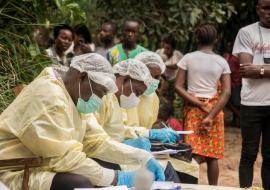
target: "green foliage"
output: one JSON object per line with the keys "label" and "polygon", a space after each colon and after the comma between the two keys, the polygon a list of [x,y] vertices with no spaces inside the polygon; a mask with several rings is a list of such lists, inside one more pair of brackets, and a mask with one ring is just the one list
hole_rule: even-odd
{"label": "green foliage", "polygon": [[[13,90],[15,86],[22,83],[26,84],[33,80],[34,77],[37,76],[46,65],[50,64],[50,61],[40,52],[42,52],[36,43],[31,40],[31,33],[39,18],[44,19],[42,16],[34,16],[38,9],[40,9],[40,4],[37,5],[37,1],[8,1],[3,6],[0,2],[2,8],[0,12],[1,17],[0,22],[5,24],[1,24],[0,49],[0,112],[4,110],[11,102],[14,98],[14,94]],[[35,5],[37,8],[36,10]]]}
{"label": "green foliage", "polygon": [[194,49],[194,43],[193,36],[195,28],[200,24],[206,22],[214,23],[219,29],[220,43],[217,47],[222,47],[229,39],[233,39],[239,27],[245,24],[250,23],[256,19],[254,9],[255,5],[255,1],[199,0],[143,0],[139,1],[131,0],[101,0],[103,1],[94,0],[8,0],[10,1],[0,0],[0,51],[1,55],[0,62],[0,112],[12,101],[14,97],[12,89],[18,84],[24,83],[28,83],[33,80],[42,69],[50,63],[43,54],[43,50],[33,40],[33,31],[41,26],[51,30],[57,23],[65,23],[73,25],[80,23],[86,23],[92,33],[98,33],[101,24],[105,21],[112,21],[116,23],[118,27],[118,37],[121,37],[121,32],[122,24],[125,19],[134,19],[140,21],[141,43],[147,48],[153,50],[157,49],[162,38],[168,35],[173,35],[176,39],[178,43],[178,49],[185,53]]}
{"label": "green foliage", "polygon": [[67,23],[73,23],[76,21],[81,21],[81,20],[85,21],[86,19],[86,14],[83,10],[82,12],[80,5],[79,7],[79,4],[72,0],[55,0],[56,6],[57,4],[58,9],[61,13],[61,17],[62,21],[63,21]]}
{"label": "green foliage", "polygon": [[231,0],[231,4],[235,7],[236,13],[237,14],[233,14],[222,29],[222,31],[220,34],[222,40],[221,49],[222,49],[226,46],[227,42],[234,41],[234,40],[239,29],[240,28],[249,24],[256,22],[258,19],[256,12],[256,7],[257,1],[235,1]]}
{"label": "green foliage", "polygon": [[33,80],[34,77],[37,76],[46,65],[50,64],[50,62],[44,55],[40,53],[40,49],[36,48],[34,44],[30,44],[28,47],[26,44],[17,45],[11,44],[3,39],[1,39],[1,45],[3,41],[4,43],[5,47],[1,46],[0,51],[1,56],[0,61],[0,112],[5,109],[6,106],[13,100],[14,96],[14,92],[13,90],[16,85],[21,84],[26,84]]}
{"label": "green foliage", "polygon": [[[99,10],[99,21],[112,20],[118,24],[118,28],[121,29],[123,21],[127,18],[138,20],[141,24],[142,41],[143,45],[154,51],[159,45],[161,38],[172,34],[178,41],[178,48],[185,51],[193,48],[192,35],[196,26],[202,23],[209,22],[219,25],[224,25],[235,11],[231,3],[221,3],[216,1],[206,0],[201,1],[193,0],[186,1],[184,0],[161,0],[157,1],[151,0],[143,0],[139,2],[133,0],[129,1],[109,0],[102,1],[99,1],[97,6]],[[121,34],[121,30],[117,31]]]}

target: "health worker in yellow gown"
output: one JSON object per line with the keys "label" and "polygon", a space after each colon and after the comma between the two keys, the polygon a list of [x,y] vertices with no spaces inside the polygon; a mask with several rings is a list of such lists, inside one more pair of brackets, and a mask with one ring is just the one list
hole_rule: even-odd
{"label": "health worker in yellow gown", "polygon": [[[0,116],[0,159],[8,159],[34,157],[41,157],[43,161],[42,165],[35,168],[31,168],[30,173],[29,185],[30,189],[50,190],[59,189],[63,189],[67,190],[81,187],[117,185],[126,185],[129,187],[133,186],[133,181],[136,171],[125,172],[108,169],[102,167],[90,158],[97,158],[101,160],[118,164],[129,164],[140,163],[146,166],[154,175],[156,180],[164,180],[164,175],[163,171],[153,158],[151,154],[143,150],[137,149],[115,141],[111,139],[99,124],[93,114],[102,104],[102,97],[108,93],[113,93],[117,91],[117,87],[115,83],[115,77],[109,62],[104,58],[97,54],[90,53],[74,57],[69,68],[65,72],[64,69],[50,67],[44,69],[42,73],[22,91],[19,95],[4,111]],[[22,168],[14,168],[11,170],[0,170],[0,180],[12,190],[21,189],[23,170]]]}

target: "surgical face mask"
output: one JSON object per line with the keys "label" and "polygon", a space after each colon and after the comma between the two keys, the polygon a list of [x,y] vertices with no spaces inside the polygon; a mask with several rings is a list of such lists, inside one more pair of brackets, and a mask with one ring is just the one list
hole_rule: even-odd
{"label": "surgical face mask", "polygon": [[156,79],[154,79],[151,84],[146,90],[143,95],[144,95],[148,96],[152,94],[158,89],[159,83],[160,81]]}
{"label": "surgical face mask", "polygon": [[132,93],[129,96],[125,96],[123,93],[123,85],[122,88],[122,94],[120,96],[120,107],[125,109],[129,109],[137,106],[140,100],[139,97],[137,97],[133,91],[132,84],[131,85],[131,81],[130,79],[130,84]]}
{"label": "surgical face mask", "polygon": [[90,79],[88,78],[91,91],[92,95],[91,96],[88,100],[89,101],[85,101],[81,98],[80,89],[80,82],[79,85],[79,96],[78,100],[77,105],[76,105],[79,112],[82,113],[86,114],[88,113],[92,113],[99,109],[100,105],[101,107],[102,102],[101,98],[100,98],[95,94],[93,92],[91,84]]}

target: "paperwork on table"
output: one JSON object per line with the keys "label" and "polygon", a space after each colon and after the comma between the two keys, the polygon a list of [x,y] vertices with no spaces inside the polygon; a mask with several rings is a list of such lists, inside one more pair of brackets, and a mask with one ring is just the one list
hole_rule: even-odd
{"label": "paperwork on table", "polygon": [[195,132],[191,130],[188,131],[176,131],[177,134],[188,135],[189,134],[193,134]]}

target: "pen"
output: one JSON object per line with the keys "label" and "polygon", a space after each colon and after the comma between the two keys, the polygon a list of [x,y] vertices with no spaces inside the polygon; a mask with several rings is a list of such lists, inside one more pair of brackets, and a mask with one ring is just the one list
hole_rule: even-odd
{"label": "pen", "polygon": [[170,128],[163,122],[161,122],[162,124],[165,128]]}

